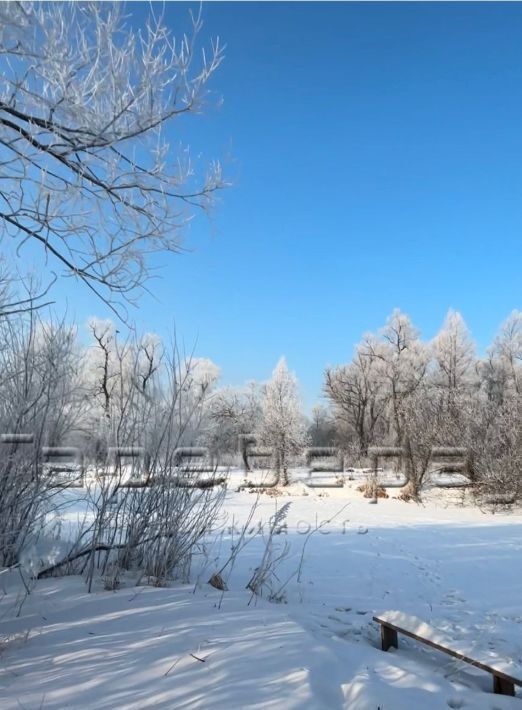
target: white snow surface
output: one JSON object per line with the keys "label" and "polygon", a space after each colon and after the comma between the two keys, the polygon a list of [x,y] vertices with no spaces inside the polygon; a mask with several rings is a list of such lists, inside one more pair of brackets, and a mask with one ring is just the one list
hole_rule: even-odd
{"label": "white snow surface", "polygon": [[[474,710],[521,708],[522,688],[514,698],[493,694],[491,675],[406,637],[399,637],[399,649],[381,652],[379,627],[371,618],[391,609],[417,618],[458,645],[517,666],[522,665],[522,512],[485,512],[467,503],[465,491],[437,489],[427,493],[423,505],[395,500],[396,490],[373,506],[356,491],[357,482],[347,482],[343,488],[309,488],[297,481],[278,497],[263,493],[247,534],[248,541],[230,574],[224,573],[230,590],[223,593],[205,583],[225,561],[257,496],[247,490],[236,492],[240,474],[231,474],[221,528],[209,536],[207,553],[195,559],[192,584],[173,583],[170,587],[133,586],[134,578],[129,576],[124,587],[112,593],[99,588],[89,595],[81,577],[42,579],[24,601],[18,570],[0,575],[0,710],[140,708],[299,708],[343,710],[429,710],[455,708]],[[279,552],[287,544],[289,553],[277,568],[282,604],[255,597],[245,587],[262,556],[264,541],[258,532],[277,508],[290,501],[286,524],[274,541]],[[72,504],[61,520],[62,536],[83,515],[79,491],[69,492]],[[37,551],[53,560],[65,543],[53,541]],[[322,525],[310,538],[305,533]]]}

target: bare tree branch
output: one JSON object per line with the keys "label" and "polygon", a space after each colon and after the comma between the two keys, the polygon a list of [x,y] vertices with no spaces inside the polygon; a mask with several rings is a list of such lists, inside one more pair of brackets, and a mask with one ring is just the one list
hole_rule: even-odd
{"label": "bare tree branch", "polygon": [[198,177],[187,146],[173,153],[165,134],[172,122],[201,111],[208,95],[207,84],[224,57],[219,41],[211,43],[211,51],[198,53],[196,49],[202,26],[200,15],[192,18],[190,33],[176,40],[158,17],[150,16],[143,28],[136,30],[127,25],[121,4],[0,2],[0,202],[0,237],[12,236],[22,245],[28,240],[38,243],[44,256],[60,263],[66,274],[79,279],[122,316],[122,303],[133,302],[148,280],[147,255],[157,251],[180,252],[182,232],[196,209],[208,210],[213,205],[215,192],[224,186],[220,165],[212,162],[203,178]]}

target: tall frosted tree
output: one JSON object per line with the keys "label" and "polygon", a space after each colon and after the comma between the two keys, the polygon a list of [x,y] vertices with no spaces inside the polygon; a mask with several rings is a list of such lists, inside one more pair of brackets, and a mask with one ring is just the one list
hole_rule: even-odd
{"label": "tall frosted tree", "polygon": [[417,330],[412,323],[408,315],[402,313],[399,309],[395,309],[389,317],[381,331],[379,340],[371,338],[367,339],[366,348],[379,362],[380,375],[389,404],[394,443],[399,445],[403,442],[405,423],[405,411],[408,399],[415,394],[425,379],[429,361],[429,354],[427,348],[421,341]]}
{"label": "tall frosted tree", "polygon": [[475,378],[475,346],[467,326],[461,314],[453,310],[449,310],[442,328],[434,339],[432,344],[435,363],[435,383],[444,390],[450,399],[455,394],[469,387]]}
{"label": "tall frosted tree", "polygon": [[432,374],[433,391],[431,396],[446,442],[460,445],[465,439],[471,421],[476,417],[475,406],[475,394],[479,388],[475,345],[465,322],[460,313],[450,310],[446,317],[442,328],[432,342],[433,369]]}
{"label": "tall frosted tree", "polygon": [[365,456],[369,445],[374,444],[374,437],[389,398],[386,389],[383,385],[380,361],[375,352],[375,344],[369,335],[367,340],[356,347],[354,358],[351,363],[333,368],[327,368],[325,372],[324,392],[333,405],[335,415],[340,429],[346,432],[347,443],[354,442],[359,455]]}
{"label": "tall frosted tree", "polygon": [[307,442],[306,424],[301,409],[297,378],[288,368],[285,358],[283,356],[277,364],[270,379],[265,385],[261,404],[262,418],[260,430],[260,437],[264,445],[269,446],[273,451],[275,467],[282,485],[287,485],[289,481],[288,472],[290,457],[294,454],[298,453]]}
{"label": "tall frosted tree", "polygon": [[498,358],[499,363],[505,375],[507,393],[514,393],[517,395],[522,395],[522,311],[514,310],[502,325],[492,347],[492,352],[494,357]]}

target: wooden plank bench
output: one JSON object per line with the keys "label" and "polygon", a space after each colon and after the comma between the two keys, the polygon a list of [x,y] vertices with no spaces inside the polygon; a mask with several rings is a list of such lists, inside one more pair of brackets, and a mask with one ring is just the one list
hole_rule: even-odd
{"label": "wooden plank bench", "polygon": [[462,642],[455,642],[436,629],[417,618],[398,611],[388,611],[372,618],[381,625],[381,642],[383,651],[387,651],[392,646],[398,649],[398,633],[403,634],[453,657],[492,674],[493,678],[493,693],[515,696],[515,685],[522,686],[522,668],[517,667],[514,663],[497,658],[493,658],[486,653],[480,653],[471,648],[467,648]]}

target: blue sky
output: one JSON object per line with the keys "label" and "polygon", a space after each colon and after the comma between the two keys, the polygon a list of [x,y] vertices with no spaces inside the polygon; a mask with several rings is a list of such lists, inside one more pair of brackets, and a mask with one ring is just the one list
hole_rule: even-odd
{"label": "blue sky", "polygon": [[[320,397],[324,366],[348,361],[363,331],[378,329],[395,306],[410,314],[426,339],[435,335],[449,307],[460,310],[482,350],[513,307],[521,307],[522,161],[522,4],[468,3],[212,3],[202,6],[206,37],[219,35],[227,46],[225,61],[210,86],[223,100],[222,107],[172,127],[170,139],[187,141],[202,158],[220,157],[234,185],[226,191],[212,220],[196,219],[187,236],[188,254],[159,260],[163,277],[152,284],[157,300],[145,295],[134,317],[139,328],[167,334],[174,325],[189,350],[196,341],[196,354],[213,359],[222,369],[223,381],[237,385],[248,379],[266,379],[282,353],[300,378],[307,407]],[[81,320],[92,314],[106,315],[104,308],[79,287],[59,288],[60,299],[67,295],[69,311]],[[174,30],[185,21],[188,5],[173,2],[166,7],[167,21]],[[138,3],[127,6],[138,24],[148,6]]]}

